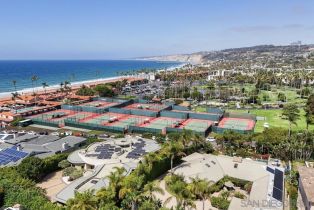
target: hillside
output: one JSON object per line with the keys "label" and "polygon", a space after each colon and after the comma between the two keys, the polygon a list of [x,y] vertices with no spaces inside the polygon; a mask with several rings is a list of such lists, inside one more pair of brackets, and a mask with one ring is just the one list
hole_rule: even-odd
{"label": "hillside", "polygon": [[281,58],[302,57],[306,56],[310,53],[314,51],[314,45],[287,45],[283,46],[267,45],[261,45],[257,46],[237,48],[233,48],[216,51],[200,52],[189,54],[180,54],[174,55],[156,56],[139,58],[137,59],[143,60],[166,61],[173,61],[188,62],[194,64],[207,63],[207,62],[223,60],[225,61],[248,60],[262,58]]}

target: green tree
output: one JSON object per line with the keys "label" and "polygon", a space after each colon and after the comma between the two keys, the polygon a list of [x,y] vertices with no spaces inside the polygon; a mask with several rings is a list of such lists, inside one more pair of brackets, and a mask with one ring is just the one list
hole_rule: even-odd
{"label": "green tree", "polygon": [[42,86],[44,90],[45,96],[46,94],[47,89],[46,91],[47,87],[49,87],[49,86],[45,81],[44,83],[43,81]]}
{"label": "green tree", "polygon": [[291,136],[291,128],[292,124],[298,125],[297,124],[296,122],[299,118],[300,120],[300,114],[299,116],[300,111],[297,106],[298,105],[292,104],[286,104],[283,109],[283,111],[282,115],[286,117],[289,122],[289,136]]}
{"label": "green tree", "polygon": [[35,157],[29,157],[22,160],[22,162],[17,166],[17,170],[23,177],[28,178],[32,180],[37,181],[41,179],[43,175],[45,169],[45,165],[43,160],[39,158]]}
{"label": "green tree", "polygon": [[210,196],[211,195],[210,190],[210,186],[212,183],[206,180],[203,180],[197,177],[198,178],[191,178],[191,182],[189,185],[191,191],[195,196],[201,200],[202,200],[202,209],[204,210],[205,208],[205,202]]}
{"label": "green tree", "polygon": [[97,200],[93,193],[93,191],[89,191],[89,190],[82,193],[78,192],[75,192],[75,197],[67,201],[67,206],[69,210],[96,210],[97,208]]}
{"label": "green tree", "polygon": [[104,84],[99,84],[101,85],[97,85],[94,89],[99,95],[101,97],[113,97],[114,95],[114,91],[113,93],[112,87],[109,86]]}
{"label": "green tree", "polygon": [[309,124],[313,123],[314,117],[314,96],[312,93],[308,98],[306,105],[304,111],[305,109],[305,115],[306,119],[307,129],[308,131],[308,128]]}
{"label": "green tree", "polygon": [[164,191],[161,187],[157,186],[159,185],[159,182],[157,181],[153,181],[148,183],[144,186],[143,191],[143,195],[151,200],[151,201],[156,200],[155,193],[158,193],[164,195]]}

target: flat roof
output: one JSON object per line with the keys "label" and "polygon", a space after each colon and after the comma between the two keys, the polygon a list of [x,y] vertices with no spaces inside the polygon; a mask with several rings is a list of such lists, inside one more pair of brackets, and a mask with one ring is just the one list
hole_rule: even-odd
{"label": "flat roof", "polygon": [[276,200],[273,196],[273,186],[274,174],[266,170],[267,166],[265,163],[247,159],[237,159],[233,157],[221,155],[215,156],[217,155],[195,153],[183,158],[184,162],[173,169],[173,172],[178,175],[182,175],[187,183],[191,182],[190,178],[194,178],[198,177],[202,179],[206,179],[215,183],[217,182],[225,176],[229,176],[235,178],[252,182],[252,188],[249,197],[241,203],[236,200],[231,203],[229,209],[239,209],[239,204],[254,202],[254,206],[248,206],[248,209],[261,208],[265,207],[264,201],[270,201],[266,202],[275,206],[269,206],[269,209],[282,209],[282,202]]}
{"label": "flat roof", "polygon": [[306,194],[308,201],[314,203],[314,168],[303,166],[299,166],[298,169],[300,179],[302,183],[303,188]]}
{"label": "flat roof", "polygon": [[30,144],[32,144],[43,145],[57,140],[61,138],[59,136],[51,135],[43,135],[45,136],[40,136],[37,138],[33,139],[27,142]]}
{"label": "flat roof", "polygon": [[13,144],[17,144],[23,142],[29,141],[31,140],[39,137],[38,135],[30,134],[24,134],[24,135],[11,139],[5,141],[8,143]]}
{"label": "flat roof", "polygon": [[86,141],[86,138],[73,136],[68,136],[63,138],[62,138],[47,144],[48,145],[45,145],[46,148],[53,152],[65,151],[68,149],[64,149],[63,146],[64,143],[67,143],[69,148],[75,147],[77,145],[81,144],[81,143]]}

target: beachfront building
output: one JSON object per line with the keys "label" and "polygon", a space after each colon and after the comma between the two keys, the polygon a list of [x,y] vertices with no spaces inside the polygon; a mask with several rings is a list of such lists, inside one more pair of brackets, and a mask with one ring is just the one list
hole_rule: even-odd
{"label": "beachfront building", "polygon": [[143,155],[150,152],[154,152],[160,149],[159,144],[153,140],[136,137],[126,136],[125,138],[113,139],[109,139],[103,142],[95,143],[84,149],[78,150],[69,155],[68,160],[73,166],[84,170],[84,175],[81,177],[73,181],[60,191],[55,197],[56,202],[65,204],[67,200],[74,197],[75,192],[83,192],[87,190],[94,190],[96,191],[109,184],[107,177],[117,167],[122,167],[126,170],[126,174],[131,173],[137,166]]}
{"label": "beachfront building", "polygon": [[[221,155],[215,156],[217,155],[195,153],[183,158],[184,162],[173,169],[173,173],[177,175],[182,175],[187,183],[191,182],[191,178],[199,178],[216,183],[226,176],[241,180],[247,181],[253,183],[249,194],[243,199],[232,197],[230,205],[228,209],[232,210],[271,209],[283,209],[284,197],[284,173],[282,168],[272,166],[265,163],[248,159],[244,159],[240,157],[233,157]],[[234,190],[235,187],[233,183],[228,182],[224,183],[226,189],[230,190]]]}
{"label": "beachfront building", "polygon": [[314,209],[314,169],[313,167],[305,166],[300,166],[298,167],[299,177],[299,194],[298,201],[299,209],[312,210]]}

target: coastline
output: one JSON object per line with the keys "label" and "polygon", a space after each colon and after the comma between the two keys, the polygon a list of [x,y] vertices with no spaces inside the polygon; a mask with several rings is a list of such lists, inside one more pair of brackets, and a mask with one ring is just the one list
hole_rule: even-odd
{"label": "coastline", "polygon": [[[97,79],[84,81],[80,81],[71,83],[71,87],[73,91],[74,90],[79,89],[82,85],[91,86],[97,85],[100,84],[104,84],[118,81],[123,79],[127,79],[131,80],[136,79],[140,79],[138,76],[138,78],[130,76],[123,76],[119,77],[113,77]],[[0,101],[12,100],[11,99],[11,97],[12,93],[10,92],[2,92],[4,93],[0,93]],[[33,92],[33,88],[28,88],[26,89],[18,90],[17,92],[21,95],[31,95]],[[46,88],[46,93],[52,93],[58,90],[61,87],[58,85],[53,85]],[[34,87],[34,91],[38,94],[43,94],[45,93],[45,89],[43,87],[37,86],[39,87]]]}
{"label": "coastline", "polygon": [[[98,84],[102,84],[114,82],[125,79],[132,80],[141,79],[145,78],[143,76],[139,74],[135,74],[135,75],[122,76],[108,77],[96,79],[72,82],[71,85],[72,90],[74,90],[78,89],[83,85],[89,86],[93,86]],[[0,92],[0,101],[4,101],[11,100],[13,91],[9,92]],[[15,91],[17,92],[21,95],[25,96],[28,95],[32,95],[33,91],[33,88],[28,88],[23,89]],[[52,93],[57,91],[60,87],[60,85],[56,84],[50,86],[46,88],[46,93]],[[164,71],[164,70],[171,71],[177,68],[179,68],[185,65],[187,63],[180,63],[180,64],[164,69],[158,69],[157,72]],[[38,87],[34,87],[34,91],[38,94],[43,94],[45,93],[45,89],[41,86],[36,86]]]}

